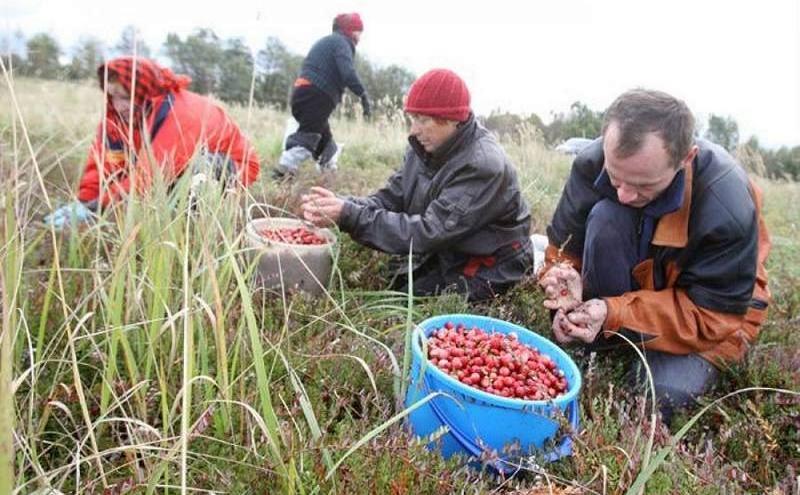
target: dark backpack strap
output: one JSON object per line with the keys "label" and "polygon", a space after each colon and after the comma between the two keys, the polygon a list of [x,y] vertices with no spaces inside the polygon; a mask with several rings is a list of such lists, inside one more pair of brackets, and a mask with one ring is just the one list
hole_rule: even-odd
{"label": "dark backpack strap", "polygon": [[114,151],[124,151],[124,142],[121,140],[113,140],[108,136],[106,136],[106,145],[109,150]]}
{"label": "dark backpack strap", "polygon": [[174,93],[168,93],[160,105],[156,114],[150,136],[151,142],[154,141],[156,136],[173,106],[174,98]]}
{"label": "dark backpack strap", "polygon": [[[172,108],[174,100],[174,96],[172,93],[168,93],[162,102],[156,114],[150,136],[151,143],[154,140]],[[106,144],[109,150],[116,151],[124,151],[124,142],[121,140],[113,140],[106,136]]]}

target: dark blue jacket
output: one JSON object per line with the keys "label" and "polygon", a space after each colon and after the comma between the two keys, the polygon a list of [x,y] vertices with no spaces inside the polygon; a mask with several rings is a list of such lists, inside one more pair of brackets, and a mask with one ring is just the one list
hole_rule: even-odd
{"label": "dark blue jacket", "polygon": [[[653,338],[645,343],[646,348],[675,354],[697,353],[714,363],[740,360],[755,338],[766,313],[769,296],[764,265],[770,244],[760,211],[760,192],[734,158],[718,145],[700,139],[695,142],[700,149],[692,164],[686,167],[680,181],[683,185],[682,203],[679,208],[658,218],[647,248],[647,258],[635,267],[632,274],[641,289],[605,299],[608,309],[604,335],[628,328]],[[604,172],[603,139],[597,139],[577,156],[548,230],[551,254],[563,245],[563,253],[579,265],[582,257],[589,213],[598,201],[609,196],[598,179]]]}
{"label": "dark blue jacket", "polygon": [[360,97],[365,93],[365,89],[356,72],[354,66],[355,44],[349,38],[338,32],[333,33],[320,39],[314,44],[303,62],[300,77],[307,79],[315,86],[327,94],[335,103],[339,103],[345,88],[349,88],[356,96]]}

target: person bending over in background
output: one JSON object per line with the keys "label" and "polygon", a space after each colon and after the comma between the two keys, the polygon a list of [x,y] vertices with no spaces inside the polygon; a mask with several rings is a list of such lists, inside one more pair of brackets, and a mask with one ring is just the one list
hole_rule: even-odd
{"label": "person bending over in background", "polygon": [[[668,425],[675,408],[689,405],[717,381],[717,367],[740,360],[756,338],[769,301],[765,262],[771,244],[760,211],[760,191],[739,164],[722,147],[694,137],[694,118],[684,102],[662,92],[635,89],[619,96],[606,111],[602,136],[577,155],[548,230],[549,244],[539,279],[547,299],[544,305],[555,312],[552,328],[558,342],[584,341],[596,349],[624,341],[613,338],[621,333],[644,347],[663,418]],[[643,380],[642,369],[629,375],[630,380]]]}
{"label": "person bending over in background", "polygon": [[[530,209],[522,196],[516,170],[495,138],[477,122],[470,108],[470,96],[464,81],[451,70],[433,69],[417,79],[410,88],[404,107],[411,121],[409,144],[402,168],[392,175],[385,187],[370,196],[341,198],[326,189],[315,187],[303,199],[304,218],[319,226],[335,223],[359,243],[390,254],[403,255],[413,252],[413,292],[418,295],[432,295],[447,289],[467,294],[471,301],[487,299],[510,288],[532,269],[533,253],[530,238]],[[402,264],[393,286],[406,292],[408,282],[408,262]]]}
{"label": "person bending over in background", "polygon": [[208,169],[191,171],[206,173],[221,181],[237,182],[245,187],[257,179],[260,167],[258,157],[251,144],[224,110],[209,98],[186,90],[191,80],[186,76],[178,75],[148,59],[121,56],[98,67],[97,73],[100,87],[107,97],[106,112],[90,150],[75,202],[66,205],[46,217],[45,222],[59,228],[68,224],[73,216],[79,223],[88,220],[92,213],[135,192],[144,193],[152,182],[154,173],[159,173],[169,185],[182,175],[193,158]]}
{"label": "person bending over in background", "polygon": [[301,163],[310,158],[316,160],[319,171],[336,170],[337,146],[333,138],[328,120],[332,112],[340,102],[345,88],[349,88],[361,101],[365,118],[370,116],[370,103],[365,89],[354,68],[355,49],[363,30],[363,23],[358,13],[337,15],[333,22],[333,32],[315,43],[304,60],[299,77],[295,80],[291,100],[292,115],[299,124],[297,131],[288,136],[278,166],[273,169],[271,178],[278,180],[295,177]]}

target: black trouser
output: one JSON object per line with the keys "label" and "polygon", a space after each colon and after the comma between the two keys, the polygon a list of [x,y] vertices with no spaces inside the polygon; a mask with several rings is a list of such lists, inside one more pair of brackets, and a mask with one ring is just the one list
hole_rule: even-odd
{"label": "black trouser", "polygon": [[[413,294],[419,296],[436,295],[446,290],[467,295],[468,301],[473,302],[484,301],[506,292],[531,271],[533,264],[533,248],[529,238],[526,238],[513,246],[502,247],[495,253],[496,261],[491,267],[480,266],[474,274],[466,275],[463,262],[449,270],[442,267],[438,256],[434,255],[413,272]],[[398,274],[392,284],[392,288],[405,293],[408,289],[408,274]],[[464,264],[470,259],[465,257]]]}
{"label": "black trouser", "polygon": [[[637,210],[604,198],[594,206],[588,217],[582,264],[582,275],[584,286],[584,298],[611,297],[639,289],[631,273],[638,262],[637,248],[639,239],[637,231],[640,217]],[[718,372],[714,366],[697,354],[675,355],[657,351],[646,351],[646,357],[653,376],[655,391],[664,420],[669,424],[674,408],[690,405],[699,396],[706,392],[717,380]],[[629,374],[629,380],[641,384],[646,377],[643,368],[637,366]],[[623,329],[623,333],[635,341],[643,335]],[[593,345],[594,350],[602,348],[602,343]]]}
{"label": "black trouser", "polygon": [[[292,115],[299,124],[298,133],[314,133],[319,134],[321,138],[315,148],[309,150],[315,160],[319,158],[325,148],[331,142],[333,137],[328,120],[337,104],[325,93],[312,85],[296,87],[291,96],[291,107]],[[287,150],[298,143],[290,137],[287,141]]]}
{"label": "black trouser", "polygon": [[[435,262],[428,262],[413,272],[413,295],[418,296],[428,296],[437,295],[446,291],[467,295],[468,301],[473,302],[488,300],[507,291],[514,284],[508,283],[494,283],[483,278],[475,277],[470,278],[462,276],[448,277],[443,276]],[[396,276],[392,284],[392,288],[401,292],[408,292],[408,274],[401,274]]]}

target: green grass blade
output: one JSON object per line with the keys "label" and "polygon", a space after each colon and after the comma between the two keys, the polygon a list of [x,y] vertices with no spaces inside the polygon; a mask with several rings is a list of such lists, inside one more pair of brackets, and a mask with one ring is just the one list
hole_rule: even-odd
{"label": "green grass blade", "polygon": [[399,412],[386,421],[371,430],[363,436],[344,453],[336,462],[333,466],[326,474],[326,480],[331,478],[340,465],[351,455],[361,447],[391,426],[398,422],[429,401],[438,396],[451,397],[446,394],[441,392],[432,392],[409,407]]}

